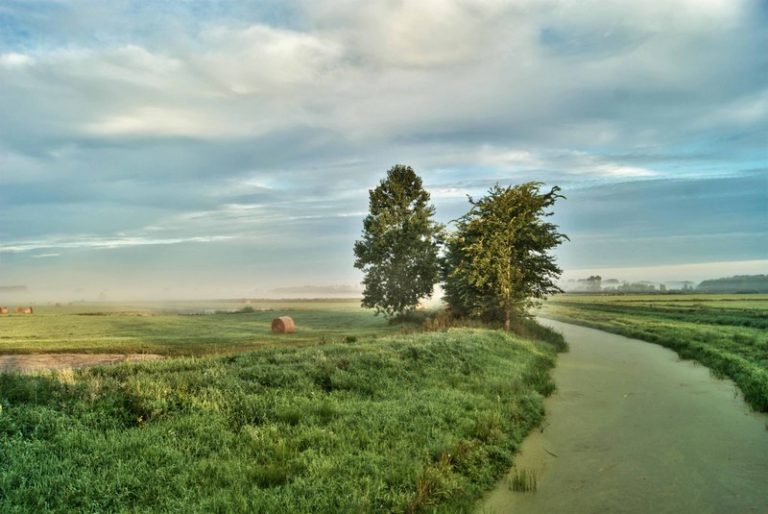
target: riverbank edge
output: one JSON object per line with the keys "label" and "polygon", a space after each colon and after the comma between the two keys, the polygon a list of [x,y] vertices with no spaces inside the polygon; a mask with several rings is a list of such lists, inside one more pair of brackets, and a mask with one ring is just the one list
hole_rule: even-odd
{"label": "riverbank edge", "polygon": [[745,402],[754,410],[758,412],[768,413],[768,372],[744,358],[734,355],[720,353],[713,348],[665,337],[655,332],[638,329],[633,329],[595,322],[560,314],[547,314],[539,319],[549,319],[604,331],[654,344],[673,350],[681,359],[694,361],[706,366],[717,378],[727,378],[733,381],[741,393]]}

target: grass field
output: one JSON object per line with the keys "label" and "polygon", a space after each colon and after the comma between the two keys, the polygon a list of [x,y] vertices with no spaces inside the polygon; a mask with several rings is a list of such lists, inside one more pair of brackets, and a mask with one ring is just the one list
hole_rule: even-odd
{"label": "grass field", "polygon": [[486,330],[454,329],[448,332],[395,336],[357,343],[340,343],[300,348],[276,348],[224,357],[185,358],[149,363],[98,368],[51,377],[0,374],[0,512],[418,512],[436,507],[445,512],[471,510],[472,502],[505,472],[521,439],[543,417],[542,396],[553,390],[548,371],[554,362],[553,347]]}
{"label": "grass field", "polygon": [[682,358],[695,360],[710,368],[718,375],[730,378],[738,385],[748,403],[759,411],[768,411],[768,295],[562,295],[549,299],[541,311],[542,316],[592,327],[660,344],[676,351]]}
{"label": "grass field", "polygon": [[[250,306],[265,311],[192,315],[213,310],[239,310],[243,304],[163,306],[75,306],[38,309],[36,315],[2,317],[3,351],[149,351],[188,357],[35,375],[0,374],[0,512],[464,512],[472,510],[474,501],[505,473],[523,436],[543,418],[543,397],[554,389],[548,374],[563,339],[529,326],[524,332],[546,337],[554,344],[483,329],[452,329],[446,332],[407,333],[349,302],[272,302]],[[299,333],[280,337],[269,334],[269,322],[278,313],[296,317]]]}
{"label": "grass field", "polygon": [[[397,333],[403,329],[398,325],[390,325],[371,311],[359,309],[359,300],[273,301],[235,302],[179,302],[172,304],[145,303],[126,305],[106,303],[35,307],[35,315],[15,314],[0,316],[0,354],[57,352],[110,353],[151,353],[174,356],[186,356],[250,350],[282,344],[301,345],[344,340],[347,336],[368,338]],[[272,319],[280,315],[291,315],[297,323],[297,333],[288,335],[272,335],[270,329]]]}

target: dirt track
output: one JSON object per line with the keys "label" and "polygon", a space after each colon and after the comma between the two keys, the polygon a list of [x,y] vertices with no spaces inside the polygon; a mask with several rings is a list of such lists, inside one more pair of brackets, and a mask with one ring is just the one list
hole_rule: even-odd
{"label": "dirt track", "polygon": [[53,370],[73,369],[97,365],[112,364],[127,361],[157,360],[163,358],[160,354],[103,354],[49,353],[47,354],[34,354],[0,355],[0,372],[17,371],[25,373],[30,373]]}

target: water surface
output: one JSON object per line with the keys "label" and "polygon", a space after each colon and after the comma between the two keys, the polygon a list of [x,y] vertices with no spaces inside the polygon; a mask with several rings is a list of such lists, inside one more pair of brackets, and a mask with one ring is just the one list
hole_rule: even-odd
{"label": "water surface", "polygon": [[768,416],[750,411],[731,382],[714,378],[707,368],[679,359],[674,352],[660,346],[596,330],[543,319],[543,323],[563,333],[570,345],[570,352],[560,356],[553,376],[559,389],[547,402],[547,418],[544,425],[525,440],[515,467],[536,472],[538,489],[532,493],[511,492],[509,482],[515,469],[481,502],[478,512],[490,513],[768,513]]}

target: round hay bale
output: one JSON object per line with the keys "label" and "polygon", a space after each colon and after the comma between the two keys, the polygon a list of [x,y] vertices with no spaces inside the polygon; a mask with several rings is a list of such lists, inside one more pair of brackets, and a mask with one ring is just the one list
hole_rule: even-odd
{"label": "round hay bale", "polygon": [[291,333],[295,332],[295,325],[294,320],[290,317],[286,316],[283,316],[273,319],[271,326],[272,333]]}

